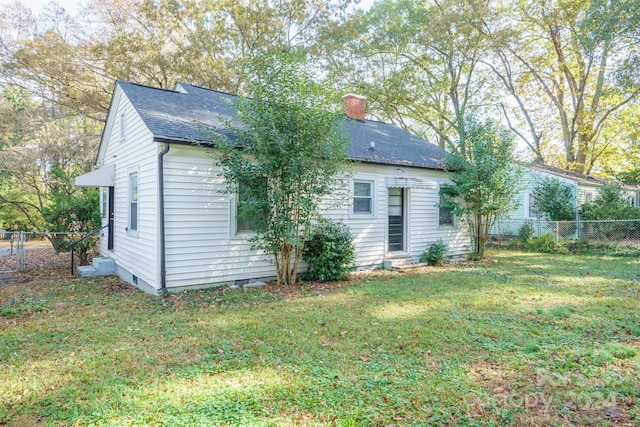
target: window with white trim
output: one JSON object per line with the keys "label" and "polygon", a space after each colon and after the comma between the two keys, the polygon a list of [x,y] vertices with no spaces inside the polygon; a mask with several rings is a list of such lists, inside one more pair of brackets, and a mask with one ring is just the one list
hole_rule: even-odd
{"label": "window with white trim", "polygon": [[354,180],[353,185],[353,204],[352,206],[353,214],[358,215],[364,214],[369,215],[373,214],[373,181]]}
{"label": "window with white trim", "polygon": [[452,208],[447,202],[444,196],[440,193],[438,206],[439,224],[441,226],[454,226],[454,217]]}
{"label": "window with white trim", "polygon": [[255,211],[251,205],[255,200],[249,193],[246,186],[238,184],[238,187],[235,200],[235,234],[240,234],[253,233],[256,229],[257,217],[254,215]]}
{"label": "window with white trim", "polygon": [[128,232],[134,232],[138,230],[139,207],[138,206],[138,172],[133,172],[129,174],[129,204],[128,227]]}
{"label": "window with white trim", "polygon": [[537,218],[538,216],[538,209],[534,194],[530,192],[526,194],[527,203],[526,206],[526,214],[528,218]]}
{"label": "window with white trim", "polygon": [[591,192],[585,192],[585,203],[592,203],[593,201],[593,193]]}

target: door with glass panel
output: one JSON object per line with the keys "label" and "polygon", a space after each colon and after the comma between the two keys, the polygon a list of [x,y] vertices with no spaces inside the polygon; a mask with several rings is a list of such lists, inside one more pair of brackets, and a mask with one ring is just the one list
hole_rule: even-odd
{"label": "door with glass panel", "polygon": [[404,201],[404,188],[388,188],[388,251],[391,252],[404,250],[405,234]]}

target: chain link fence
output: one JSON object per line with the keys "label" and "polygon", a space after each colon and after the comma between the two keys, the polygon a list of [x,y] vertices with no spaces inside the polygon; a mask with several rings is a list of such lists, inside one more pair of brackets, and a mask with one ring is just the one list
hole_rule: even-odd
{"label": "chain link fence", "polygon": [[22,271],[26,269],[34,269],[41,268],[48,269],[69,268],[71,261],[71,254],[65,250],[65,245],[84,237],[87,233],[40,232],[4,231],[0,233],[0,275]]}
{"label": "chain link fence", "polygon": [[584,240],[590,244],[608,244],[636,248],[640,248],[640,220],[610,220],[588,221],[551,221],[532,219],[534,220],[506,220],[496,221],[491,230],[492,237],[500,244],[507,242],[519,236],[521,230],[528,224],[533,231],[534,237],[549,235],[555,238],[557,242],[563,240],[567,241]]}

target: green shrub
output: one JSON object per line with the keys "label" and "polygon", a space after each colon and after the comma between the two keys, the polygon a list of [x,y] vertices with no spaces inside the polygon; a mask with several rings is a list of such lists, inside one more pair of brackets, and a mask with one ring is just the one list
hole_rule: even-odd
{"label": "green shrub", "polygon": [[586,237],[582,237],[575,241],[568,243],[566,247],[569,253],[579,255],[611,256],[616,257],[640,257],[640,248],[624,246],[606,242],[590,243]]}
{"label": "green shrub", "polygon": [[544,234],[544,235],[534,238],[529,244],[525,245],[525,249],[532,252],[547,253],[555,254],[568,252],[565,245],[563,241],[558,242],[555,237],[548,234]]}
{"label": "green shrub", "polygon": [[[619,183],[604,184],[600,189],[598,194],[592,203],[583,204],[581,208],[583,220],[625,220],[640,219],[640,208],[632,207],[628,200],[628,196],[626,192]],[[605,226],[616,228],[620,226],[616,224],[610,225],[606,224]]]}
{"label": "green shrub", "polygon": [[422,253],[419,259],[420,262],[426,262],[431,265],[440,265],[444,264],[445,258],[448,251],[448,245],[440,240],[439,241],[432,243],[426,251]]}
{"label": "green shrub", "polygon": [[576,213],[575,204],[575,198],[571,186],[555,178],[545,178],[536,184],[534,191],[534,196],[537,206],[538,212],[543,214],[548,219],[552,221],[571,221],[575,220]]}
{"label": "green shrub", "polygon": [[340,280],[344,279],[351,269],[355,256],[355,250],[352,242],[353,238],[351,234],[348,226],[341,222],[336,222],[326,219],[321,219],[314,227],[306,241],[302,256],[304,260],[308,263],[308,269],[305,275],[305,280],[316,280],[325,281]]}
{"label": "green shrub", "polygon": [[520,228],[518,232],[518,240],[524,245],[525,245],[531,242],[531,241],[534,237],[534,230],[530,222],[525,222]]}
{"label": "green shrub", "polygon": [[567,245],[567,249],[572,253],[579,254],[584,252],[588,252],[590,245],[589,239],[585,236],[581,236],[580,238],[571,242]]}
{"label": "green shrub", "polygon": [[524,245],[522,243],[519,239],[512,239],[508,241],[507,246],[506,246],[508,250],[522,250],[524,249]]}

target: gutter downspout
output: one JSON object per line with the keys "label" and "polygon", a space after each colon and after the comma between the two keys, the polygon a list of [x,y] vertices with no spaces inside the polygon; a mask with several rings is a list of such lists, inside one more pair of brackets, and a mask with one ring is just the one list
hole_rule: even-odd
{"label": "gutter downspout", "polygon": [[160,279],[161,283],[161,289],[163,296],[168,296],[169,293],[166,284],[166,258],[165,235],[165,222],[164,189],[164,156],[169,152],[170,146],[169,142],[165,142],[165,148],[158,154],[158,165],[159,177],[158,181],[159,185],[159,192],[158,196],[159,204],[159,232],[160,254],[160,271],[161,275]]}

